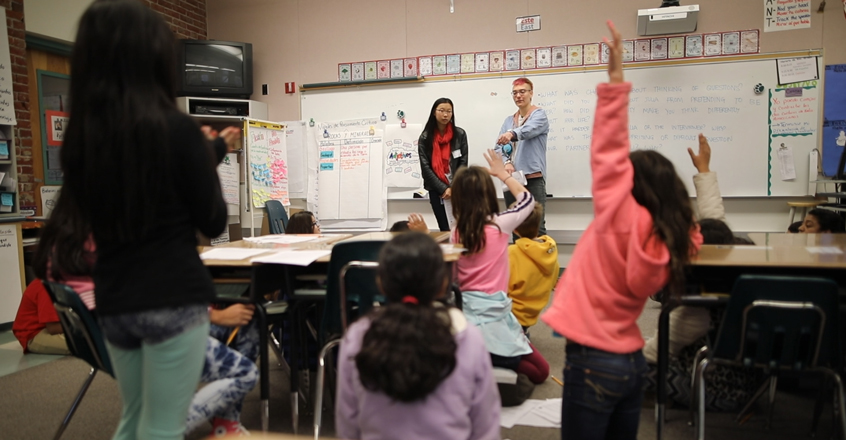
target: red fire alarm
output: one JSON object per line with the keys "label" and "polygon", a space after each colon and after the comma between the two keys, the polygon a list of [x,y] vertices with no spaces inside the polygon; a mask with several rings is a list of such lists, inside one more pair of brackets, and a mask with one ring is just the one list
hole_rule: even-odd
{"label": "red fire alarm", "polygon": [[286,82],[285,85],[285,93],[287,94],[291,94],[295,93],[295,88],[296,90],[295,83],[296,82]]}

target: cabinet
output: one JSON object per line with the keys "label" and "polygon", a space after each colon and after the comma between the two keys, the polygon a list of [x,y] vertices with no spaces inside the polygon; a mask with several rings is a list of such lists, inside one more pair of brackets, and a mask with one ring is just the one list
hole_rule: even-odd
{"label": "cabinet", "polygon": [[12,126],[4,125],[0,125],[0,219],[11,217],[20,217],[17,163],[12,135]]}

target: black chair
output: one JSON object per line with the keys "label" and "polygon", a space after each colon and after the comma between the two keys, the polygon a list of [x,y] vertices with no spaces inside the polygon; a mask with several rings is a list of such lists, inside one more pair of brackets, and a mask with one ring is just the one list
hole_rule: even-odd
{"label": "black chair", "polygon": [[840,429],[846,439],[846,398],[839,372],[843,366],[839,322],[838,286],[833,281],[821,278],[743,275],[735,282],[713,350],[708,350],[694,372],[698,403],[697,438],[704,439],[705,398],[704,371],[710,363],[760,368],[768,372],[772,378],[753,399],[758,398],[765,388],[769,388],[770,406],[770,419],[779,371],[818,371],[830,376],[835,382]]}
{"label": "black chair", "polygon": [[[334,245],[327,271],[327,283],[325,289],[306,288],[294,290],[294,298],[323,298],[323,312],[316,339],[322,348],[318,357],[318,385],[321,389],[324,382],[323,369],[327,353],[337,345],[346,326],[347,318],[354,312],[356,317],[365,314],[371,309],[374,301],[383,301],[375,281],[375,270],[354,270],[360,268],[372,269],[382,248],[387,241],[380,240],[343,241]],[[315,414],[315,432],[319,431],[321,402],[316,402],[318,410]],[[292,390],[292,410],[297,418],[297,392]],[[322,399],[322,392],[317,392],[318,399]],[[296,368],[297,362],[292,362],[292,367]],[[302,327],[298,324],[294,330]]]}
{"label": "black chair", "polygon": [[284,234],[287,227],[288,221],[289,219],[284,207],[280,201],[276,200],[269,200],[265,202],[265,207],[268,219],[269,230],[271,234]]}
{"label": "black chair", "polygon": [[82,386],[60,426],[54,436],[54,440],[59,440],[99,370],[113,376],[113,371],[100,327],[93,315],[87,308],[75,291],[66,285],[44,281],[44,285],[54,305],[59,317],[69,349],[72,355],[86,362],[92,367],[88,377]]}
{"label": "black chair", "polygon": [[[379,296],[375,273],[379,266],[378,262],[372,261],[350,261],[340,270],[340,294],[339,298],[340,322],[344,331],[350,323],[349,316],[351,305],[347,299],[348,293],[352,292],[349,286],[349,279],[346,274],[362,270],[368,272],[360,274],[354,296],[356,297],[357,312],[356,317],[366,315],[373,307]],[[315,439],[319,438],[319,434],[321,425],[326,363],[326,358],[331,351],[340,344],[342,335],[338,335],[327,342],[322,348],[318,357],[318,363],[317,380],[315,392],[314,421],[314,431]],[[368,286],[362,288],[362,281],[368,282]]]}

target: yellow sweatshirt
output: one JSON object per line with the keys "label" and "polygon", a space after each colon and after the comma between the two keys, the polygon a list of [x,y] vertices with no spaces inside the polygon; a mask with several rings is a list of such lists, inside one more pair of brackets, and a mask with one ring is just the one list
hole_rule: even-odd
{"label": "yellow sweatshirt", "polygon": [[513,303],[512,308],[513,313],[522,326],[527,327],[535,324],[542,309],[547,305],[552,290],[557,282],[559,273],[558,251],[555,241],[546,234],[535,239],[519,238],[513,245],[509,246],[509,259],[510,273],[508,294],[512,299]]}

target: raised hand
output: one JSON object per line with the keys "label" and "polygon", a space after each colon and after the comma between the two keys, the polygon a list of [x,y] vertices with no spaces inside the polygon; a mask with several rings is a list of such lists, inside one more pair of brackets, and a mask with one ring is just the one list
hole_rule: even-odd
{"label": "raised hand", "polygon": [[423,232],[429,232],[429,229],[425,222],[422,215],[415,213],[411,213],[408,218],[408,226],[410,230],[418,231]]}
{"label": "raised hand", "polygon": [[691,148],[688,148],[688,152],[691,158],[693,164],[697,169],[699,173],[705,173],[710,172],[709,164],[710,166],[711,149],[706,137],[700,133],[698,137],[699,141],[699,153],[695,154]]}
{"label": "raised hand", "polygon": [[510,173],[506,171],[502,160],[495,150],[489,148],[484,154],[484,156],[489,165],[489,172],[491,175],[499,177],[503,181],[509,177]]}
{"label": "raised hand", "polygon": [[622,38],[613,23],[609,20],[607,25],[612,35],[612,40],[609,40],[603,36],[603,40],[609,49],[609,58],[608,67],[609,83],[622,83],[624,79],[622,61],[623,43]]}

